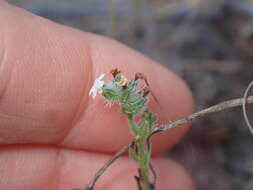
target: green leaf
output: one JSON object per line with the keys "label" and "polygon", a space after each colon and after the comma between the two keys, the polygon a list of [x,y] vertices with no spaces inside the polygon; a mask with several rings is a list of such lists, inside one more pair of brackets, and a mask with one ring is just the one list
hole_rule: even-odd
{"label": "green leaf", "polygon": [[132,80],[130,81],[129,81],[127,85],[127,89],[130,91],[136,91],[137,83],[137,81],[136,80]]}
{"label": "green leaf", "polygon": [[130,114],[134,115],[138,114],[141,110],[143,110],[147,101],[147,99],[142,97],[138,94],[134,94],[133,96],[132,93],[129,97],[128,102],[126,104],[122,104],[122,112],[126,114]]}
{"label": "green leaf", "polygon": [[122,87],[119,86],[113,83],[108,83],[106,84],[102,87],[103,94],[102,92],[102,94],[107,100],[116,102],[118,103],[120,98],[122,95]]}
{"label": "green leaf", "polygon": [[125,90],[123,89],[121,96],[120,95],[119,100],[120,104],[125,105],[123,104],[127,104],[128,100],[129,102],[130,92],[127,90]]}

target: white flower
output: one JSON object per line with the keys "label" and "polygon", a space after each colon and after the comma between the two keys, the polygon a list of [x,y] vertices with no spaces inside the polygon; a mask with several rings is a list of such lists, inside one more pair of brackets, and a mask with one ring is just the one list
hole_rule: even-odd
{"label": "white flower", "polygon": [[95,79],[94,83],[89,92],[89,96],[93,96],[92,97],[94,100],[97,94],[97,92],[101,91],[101,87],[103,86],[105,82],[101,80],[105,77],[105,74],[101,74],[98,78]]}

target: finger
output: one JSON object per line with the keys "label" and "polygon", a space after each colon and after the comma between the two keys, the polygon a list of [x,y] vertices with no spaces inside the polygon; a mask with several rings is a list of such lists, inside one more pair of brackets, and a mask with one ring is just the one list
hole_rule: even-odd
{"label": "finger", "polygon": [[[116,67],[122,70],[127,77],[132,77],[135,72],[143,72],[148,76],[151,87],[172,119],[177,119],[191,112],[192,106],[191,94],[182,80],[172,73],[140,54],[112,40],[82,32],[56,24],[0,1],[0,24],[4,29],[0,31],[1,46],[0,51],[1,58],[0,71],[0,93],[1,97],[0,110],[0,142],[4,144],[23,143],[56,144],[66,147],[84,149],[91,151],[113,152],[129,142],[131,135],[127,126],[126,117],[119,112],[119,108],[115,106],[111,109],[105,108],[103,100],[98,98],[93,102],[87,95],[95,77]],[[187,129],[182,127],[155,137],[153,142],[155,151],[159,151],[176,143],[181,138]],[[110,80],[109,75],[105,80]]]}
{"label": "finger", "polygon": [[[1,168],[0,179],[0,189],[14,189],[25,190],[29,189],[44,190],[56,190],[54,189],[68,190],[76,188],[83,188],[85,184],[87,184],[94,174],[110,157],[110,156],[104,154],[92,153],[63,149],[58,149],[53,147],[47,146],[34,147],[30,146],[9,146],[0,150],[0,164]],[[136,182],[133,177],[136,173],[136,166],[132,161],[125,157],[121,157],[115,164],[110,167],[98,181],[95,187],[96,190],[113,190],[120,189],[124,190],[135,189],[137,188]],[[157,190],[171,189],[184,190],[194,190],[195,188],[191,179],[183,168],[174,162],[170,160],[160,158],[156,158],[153,162],[158,176],[157,186]]]}

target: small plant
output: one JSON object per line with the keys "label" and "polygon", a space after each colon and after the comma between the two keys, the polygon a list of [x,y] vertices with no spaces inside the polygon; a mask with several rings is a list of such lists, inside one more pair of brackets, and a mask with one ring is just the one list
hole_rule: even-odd
{"label": "small plant", "polygon": [[[148,96],[150,93],[156,102],[161,107],[157,99],[149,88],[149,84],[144,74],[136,73],[134,79],[129,80],[119,73],[121,73],[118,69],[114,69],[110,72],[113,76],[112,81],[105,83],[102,79],[104,78],[105,74],[100,75],[95,81],[89,93],[90,96],[94,99],[98,93],[104,97],[108,104],[113,104],[115,103],[119,105],[122,113],[126,115],[128,120],[129,126],[134,138],[131,143],[125,146],[120,150],[108,161],[99,169],[91,180],[82,190],[94,190],[94,187],[97,181],[100,177],[107,169],[111,165],[128,149],[129,157],[139,165],[138,172],[139,176],[135,176],[139,190],[155,190],[156,173],[155,172],[150,161],[151,155],[151,145],[149,140],[152,135],[180,126],[183,124],[190,122],[207,115],[242,105],[245,120],[251,132],[253,133],[253,128],[247,116],[246,104],[250,104],[253,103],[253,96],[249,96],[248,94],[253,85],[253,80],[246,90],[243,97],[222,102],[205,109],[198,111],[178,120],[172,122],[172,121],[165,125],[156,125],[156,117],[154,113],[147,108]],[[143,89],[138,86],[139,80],[144,80],[146,85]],[[151,179],[151,172],[153,175],[153,179]],[[79,188],[74,190],[80,190]]]}
{"label": "small plant", "polygon": [[100,75],[95,81],[89,93],[94,99],[98,93],[102,95],[106,100],[108,104],[112,104],[116,103],[120,106],[121,112],[127,116],[129,126],[134,138],[134,139],[131,145],[128,149],[129,157],[137,163],[139,167],[138,170],[139,176],[135,176],[138,186],[140,190],[154,190],[154,181],[151,181],[150,176],[150,167],[152,167],[150,163],[151,151],[151,147],[149,141],[149,137],[153,128],[154,128],[156,120],[156,116],[152,111],[147,108],[148,95],[150,92],[148,86],[141,89],[138,86],[138,82],[142,79],[146,81],[146,76],[140,73],[136,73],[134,79],[130,80],[120,74],[121,72],[117,69],[110,71],[113,76],[112,82],[105,83],[102,79],[104,78],[105,74]]}

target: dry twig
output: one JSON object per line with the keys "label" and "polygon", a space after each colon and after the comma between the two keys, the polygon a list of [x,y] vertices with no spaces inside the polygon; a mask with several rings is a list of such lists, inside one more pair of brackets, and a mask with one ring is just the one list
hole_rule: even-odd
{"label": "dry twig", "polygon": [[253,128],[250,122],[248,117],[246,108],[246,104],[249,103],[248,96],[248,94],[250,90],[253,86],[253,81],[250,82],[252,83],[250,83],[245,91],[243,98],[243,102],[242,106],[243,110],[243,115],[247,125],[251,133],[253,134]]}
{"label": "dry twig", "polygon": [[[210,107],[194,113],[183,118],[173,122],[167,125],[164,125],[156,127],[152,132],[152,136],[155,133],[163,131],[180,126],[181,125],[192,121],[202,117],[209,114],[225,110],[225,109],[234,108],[232,107],[242,106],[244,101],[244,98],[239,98],[237,99],[229,100],[215,105]],[[249,96],[247,99],[247,103],[253,103],[253,96]]]}

